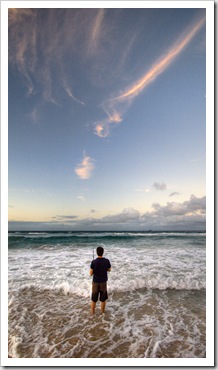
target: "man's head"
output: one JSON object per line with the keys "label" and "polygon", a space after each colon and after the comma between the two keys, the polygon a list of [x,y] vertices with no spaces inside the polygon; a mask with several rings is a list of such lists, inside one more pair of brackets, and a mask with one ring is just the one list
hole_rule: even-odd
{"label": "man's head", "polygon": [[104,251],[103,247],[99,247],[101,246],[97,247],[96,252],[97,250],[97,254],[99,257],[103,256]]}

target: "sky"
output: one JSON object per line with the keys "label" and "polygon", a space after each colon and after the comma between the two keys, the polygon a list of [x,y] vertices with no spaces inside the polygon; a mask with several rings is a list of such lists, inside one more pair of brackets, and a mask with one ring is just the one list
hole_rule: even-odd
{"label": "sky", "polygon": [[196,8],[150,8],[135,9],[119,8],[80,8],[76,9],[10,8],[8,18],[8,159],[9,231],[26,230],[112,230],[116,231],[137,230],[205,230],[206,226],[206,10]]}

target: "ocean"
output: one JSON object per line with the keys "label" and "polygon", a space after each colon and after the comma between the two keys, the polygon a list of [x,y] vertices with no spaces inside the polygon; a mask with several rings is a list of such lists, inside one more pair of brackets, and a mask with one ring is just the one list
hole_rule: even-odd
{"label": "ocean", "polygon": [[[8,268],[9,306],[9,321],[8,350],[9,356],[20,358],[192,358],[206,358],[206,234],[202,232],[150,232],[9,232]],[[110,260],[112,268],[108,281],[108,298],[105,315],[100,313],[100,302],[97,302],[94,317],[90,313],[90,301],[92,279],[89,275],[90,265],[97,246],[103,246],[105,251],[104,256]]]}

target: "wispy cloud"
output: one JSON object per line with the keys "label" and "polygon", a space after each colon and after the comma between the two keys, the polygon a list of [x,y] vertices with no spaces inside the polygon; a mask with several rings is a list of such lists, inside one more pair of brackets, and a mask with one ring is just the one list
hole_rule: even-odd
{"label": "wispy cloud", "polygon": [[82,105],[86,104],[81,100],[74,96],[71,88],[64,79],[63,84],[63,86],[68,96],[74,100],[76,102]]}
{"label": "wispy cloud", "polygon": [[76,63],[80,65],[82,60],[85,65],[89,46],[93,51],[98,48],[98,43],[101,37],[101,32],[104,16],[104,9],[98,9],[22,9],[9,9],[9,63],[18,69],[27,88],[27,94],[32,96],[36,91],[41,94],[41,98],[45,101],[61,106],[62,96],[63,89],[71,99],[76,103],[84,105],[84,99],[77,96],[76,88],[72,79],[72,65]]}
{"label": "wispy cloud", "polygon": [[112,125],[119,123],[123,120],[123,115],[127,108],[138,95],[161,74],[165,71],[176,58],[186,47],[205,23],[205,18],[202,18],[195,24],[184,33],[186,34],[179,38],[169,50],[156,61],[153,64],[149,70],[139,79],[133,83],[125,89],[118,95],[103,102],[102,107],[107,117],[103,120],[95,124],[95,134],[101,137],[106,137],[110,132]]}
{"label": "wispy cloud", "polygon": [[95,167],[94,164],[94,160],[88,156],[84,153],[83,159],[81,163],[77,165],[76,169],[75,167],[75,172],[79,178],[85,180],[89,179],[92,175],[92,173]]}
{"label": "wispy cloud", "polygon": [[153,185],[153,187],[157,190],[158,190],[162,191],[167,189],[167,185],[165,183],[161,183],[155,182]]}
{"label": "wispy cloud", "polygon": [[[25,83],[27,87],[28,95],[31,95],[34,91],[34,86],[33,79],[31,75],[35,67],[37,58],[36,55],[36,16],[34,10],[30,9],[18,9],[11,8],[9,11],[9,63],[16,65],[20,73],[23,75]],[[25,29],[26,25],[28,28],[31,24],[31,32],[27,32]],[[26,58],[28,53],[28,59]]]}
{"label": "wispy cloud", "polygon": [[78,216],[72,215],[57,215],[52,218],[52,219],[61,221],[68,220],[74,220],[78,218]]}
{"label": "wispy cloud", "polygon": [[173,192],[169,194],[169,197],[176,196],[174,195],[179,195],[179,192]]}
{"label": "wispy cloud", "polygon": [[151,191],[150,190],[149,188],[138,188],[134,191],[139,192],[143,192],[147,193]]}
{"label": "wispy cloud", "polygon": [[85,196],[83,195],[78,195],[77,198],[82,201],[85,202]]}
{"label": "wispy cloud", "polygon": [[[37,94],[41,96],[42,101],[61,106],[66,95],[76,104],[86,105],[90,83],[95,87],[105,88],[114,82],[131,81],[131,72],[126,76],[126,63],[127,57],[134,49],[134,44],[137,40],[137,27],[122,34],[122,45],[118,25],[120,20],[119,11],[115,9],[111,18],[107,9],[9,9],[9,63],[17,68],[26,84],[28,95]],[[100,97],[103,101],[100,106],[106,116],[102,119],[98,120],[94,123],[94,133],[100,137],[107,137],[110,133],[112,128],[123,121],[124,114],[134,99],[146,89],[157,77],[161,75],[182,52],[205,23],[205,18],[202,18],[185,32],[165,53],[161,55],[141,77],[129,84],[118,93],[112,93],[110,98],[106,99]],[[83,90],[83,94],[87,96],[81,96],[78,92],[78,86],[72,76],[72,65],[84,70],[84,78],[88,88]],[[104,95],[108,94],[107,89],[100,90]],[[100,94],[94,103],[99,104]],[[35,114],[33,119],[37,120],[39,116]]]}
{"label": "wispy cloud", "polygon": [[122,118],[120,114],[117,112],[111,113],[105,109],[104,110],[106,114],[107,112],[108,118],[105,119],[105,120],[98,122],[95,124],[94,133],[98,136],[104,138],[102,137],[106,137],[109,135],[111,128],[111,124],[116,124],[122,122]]}
{"label": "wispy cloud", "polygon": [[9,23],[12,24],[16,22],[18,21],[16,20],[22,20],[23,18],[23,16],[30,16],[34,15],[34,11],[32,9],[28,8],[9,8]]}
{"label": "wispy cloud", "polygon": [[98,9],[98,10],[95,17],[93,22],[91,25],[90,35],[89,42],[89,51],[92,53],[96,52],[97,47],[98,49],[98,44],[100,40],[102,33],[102,28],[105,11],[105,9]]}
{"label": "wispy cloud", "polygon": [[78,103],[84,105],[85,103],[74,96],[72,92],[70,87],[65,87],[65,90],[69,97],[71,98]]}
{"label": "wispy cloud", "polygon": [[[9,9],[9,63],[19,71],[26,86],[28,95],[36,94],[42,98],[44,102],[48,102],[60,106],[64,100],[64,91],[71,98],[72,102],[84,105],[89,97],[90,85],[103,88],[117,79],[133,46],[136,35],[132,29],[125,32],[119,32],[120,28],[121,13],[119,9],[110,10],[106,9],[24,9]],[[88,88],[83,90],[84,96],[80,96],[81,90],[77,80],[77,69],[83,70],[84,82]],[[101,98],[105,94],[105,90],[101,90]],[[96,104],[99,104],[99,96]],[[122,38],[122,45],[119,44]],[[111,16],[107,14],[111,11]]]}

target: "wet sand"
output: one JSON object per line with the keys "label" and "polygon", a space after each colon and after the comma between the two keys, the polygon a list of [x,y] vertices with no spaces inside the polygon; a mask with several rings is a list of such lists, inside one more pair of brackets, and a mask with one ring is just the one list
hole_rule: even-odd
{"label": "wet sand", "polygon": [[144,289],[140,289],[130,292],[113,292],[108,299],[105,314],[101,315],[99,302],[97,303],[95,316],[90,315],[90,298],[79,297],[73,294],[66,294],[62,291],[46,290],[39,290],[32,287],[23,289],[16,293],[11,301],[9,309],[9,356],[13,357],[32,358],[130,358],[155,357],[159,358],[198,357],[205,357],[205,308],[202,304],[205,299],[205,291],[178,291],[174,290],[162,291],[151,291]]}

